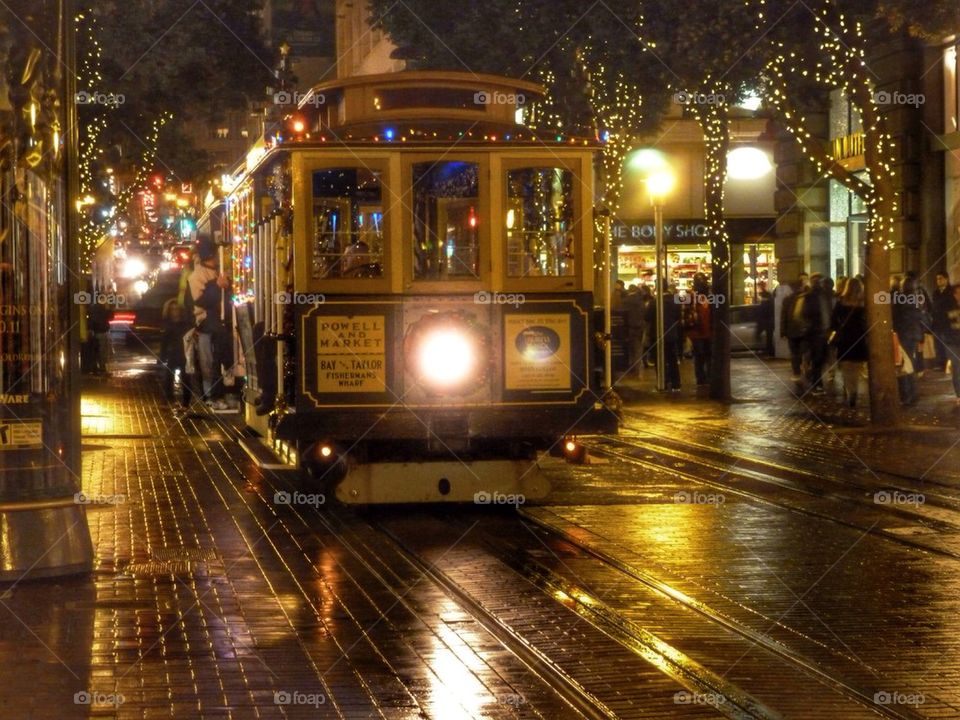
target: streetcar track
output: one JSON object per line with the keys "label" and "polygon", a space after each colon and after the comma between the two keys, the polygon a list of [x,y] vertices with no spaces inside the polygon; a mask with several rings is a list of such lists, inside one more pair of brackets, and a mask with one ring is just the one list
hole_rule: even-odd
{"label": "streetcar track", "polygon": [[[913,540],[874,525],[868,527],[794,504],[779,501],[771,497],[736,486],[732,481],[725,481],[721,478],[711,478],[693,474],[681,468],[665,466],[656,462],[637,457],[629,452],[614,449],[610,446],[619,444],[630,450],[645,450],[638,446],[621,440],[603,436],[603,440],[608,446],[599,446],[593,438],[582,438],[583,444],[594,453],[620,459],[634,465],[661,472],[668,471],[687,481],[720,489],[770,506],[777,507],[799,514],[815,517],[896,543],[924,551],[955,559],[960,559],[960,553]],[[695,460],[692,464],[709,465]],[[761,482],[770,482],[761,478]],[[783,486],[774,482],[779,487]]]}
{"label": "streetcar track", "polygon": [[[525,551],[520,559],[503,547],[492,547],[493,541],[485,537],[485,543],[505,565],[519,573],[546,594],[553,597],[560,593],[572,601],[574,611],[586,621],[688,688],[703,693],[717,693],[727,699],[726,707],[714,708],[735,720],[774,720],[782,717],[735,684],[717,675],[602,601],[530,557]],[[615,718],[614,712],[520,634],[489,611],[445,573],[425,560],[382,524],[363,518],[366,523],[389,539],[403,557],[426,578],[455,600],[460,607],[549,687],[560,699],[586,718]],[[787,647],[692,598],[687,598],[647,573],[576,540],[563,531],[522,511],[523,518],[610,567],[747,640],[768,650],[838,691],[843,696],[884,717],[912,720],[923,717],[902,708],[874,705],[869,692],[832,677],[810,660]],[[320,523],[340,539],[346,549],[403,603],[403,597],[374,565],[387,570],[397,579],[396,573],[344,524],[337,512],[320,515]],[[604,449],[604,453],[617,455],[635,464],[652,465],[634,457]],[[263,482],[272,490],[286,489],[264,473]],[[764,497],[732,487],[736,492],[768,502]],[[678,473],[698,482],[711,483],[688,473]],[[834,518],[814,513],[810,514],[837,522]],[[880,535],[903,542],[903,537]],[[306,523],[299,509],[291,508]],[[448,516],[444,521],[455,526]],[[832,653],[847,656],[831,648]]]}
{"label": "streetcar track", "polygon": [[[483,540],[499,560],[549,595],[559,593],[573,604],[577,614],[681,683],[692,682],[694,692],[719,694],[736,708],[729,717],[780,718],[779,714],[736,684],[718,675],[650,632],[595,595],[586,591],[582,582],[574,583],[544,565],[525,550],[509,547],[501,540],[484,533]],[[649,574],[620,561],[577,540],[564,531],[531,515],[524,509],[519,509],[519,515],[545,532],[577,548],[601,564],[642,583],[659,594],[754,644],[770,651],[798,669],[837,691],[842,696],[881,716],[901,720],[920,720],[924,716],[904,708],[878,705],[872,700],[876,691],[858,687],[834,677],[814,661],[767,636],[682,593]],[[835,649],[811,639],[815,643],[848,660],[852,660],[875,676],[877,671]],[[455,521],[434,511],[433,518],[449,525],[463,526],[465,521]],[[403,542],[387,529],[378,527],[399,542]]]}
{"label": "streetcar track", "polygon": [[[816,456],[815,461],[839,472],[867,473],[879,479],[886,477],[898,478],[918,482],[917,477],[889,470],[879,470],[867,465],[861,460],[859,464],[830,462],[819,450],[815,450]],[[740,454],[724,448],[724,454],[737,461],[751,462],[802,474],[814,475],[808,471],[786,463],[782,463],[769,458],[758,458]],[[923,477],[918,480],[925,486],[929,485],[953,491],[958,491],[958,483],[948,482],[932,477]],[[662,443],[676,442],[674,437],[656,432],[648,427],[641,429],[629,428],[631,432],[655,438]],[[944,501],[943,507],[956,510],[960,509],[960,496],[952,494],[935,496]],[[683,442],[688,446],[710,452],[718,452],[714,446],[693,440],[686,434]],[[661,425],[664,421],[651,415],[627,408],[623,413],[639,420],[647,420],[656,419]],[[801,450],[810,452],[810,448],[787,444],[781,448],[786,453],[797,456]],[[715,428],[707,428],[718,436],[728,441],[732,440],[732,436],[718,432]],[[891,483],[888,487],[906,492],[916,492],[915,488],[894,487]],[[854,484],[832,477],[832,481],[841,484]],[[673,424],[678,431],[683,427]],[[852,450],[845,447],[848,451],[856,455]]]}
{"label": "streetcar track", "polygon": [[[582,588],[575,587],[560,576],[532,560],[518,565],[517,560],[491,546],[486,537],[484,542],[494,553],[495,557],[555,601],[558,592],[572,601],[574,611],[590,625],[604,633],[687,688],[699,693],[720,695],[726,700],[713,709],[735,720],[781,720],[782,716],[733,683],[722,678],[648,631],[623,617],[595,596],[587,596]],[[553,662],[534,648],[507,625],[484,609],[477,601],[444,573],[426,562],[395,533],[381,523],[371,522],[374,526],[400,547],[436,582],[450,591],[456,598],[469,606],[471,612],[484,613],[495,626],[491,634],[500,629],[521,643],[521,647],[533,650],[543,663],[553,666]],[[439,518],[433,517],[449,526],[463,526],[449,518]],[[610,715],[605,717],[617,717],[611,710]],[[585,688],[585,695],[593,697]]]}
{"label": "streetcar track", "polygon": [[506,648],[520,658],[532,671],[543,679],[569,704],[587,718],[608,719],[619,717],[599,699],[507,624],[493,614],[448,576],[411,549],[394,533],[380,523],[367,519],[368,523],[387,537],[420,572],[441,588]]}
{"label": "streetcar track", "polygon": [[[616,440],[605,436],[593,436],[592,442],[630,445],[637,449],[659,454],[684,462],[694,463],[721,473],[720,478],[740,476],[775,485],[783,489],[819,498],[826,498],[843,502],[853,502],[875,509],[882,507],[888,514],[899,516],[935,529],[941,532],[960,532],[960,525],[938,518],[923,515],[899,504],[879,503],[875,500],[867,500],[863,493],[873,491],[879,492],[892,490],[906,495],[916,495],[916,491],[887,485],[869,487],[836,479],[788,466],[783,466],[706,448],[702,449],[709,457],[679,449],[667,439],[657,436],[657,440],[653,441],[641,435],[630,437],[617,436]],[[957,515],[960,521],[960,507],[943,503],[937,497],[924,495],[923,505],[936,507]],[[799,478],[806,478],[819,485],[835,485],[847,490],[848,494],[839,494],[835,492],[818,492],[818,487],[805,485]],[[762,468],[774,469],[778,474],[766,471]],[[724,456],[732,458],[732,462],[723,461]]]}
{"label": "streetcar track", "polygon": [[[764,633],[755,630],[704,602],[690,596],[651,574],[611,555],[570,534],[563,529],[521,507],[518,512],[524,519],[543,531],[577,548],[602,563],[650,588],[658,594],[696,613],[774,654],[810,674],[847,697],[886,717],[913,719],[924,717],[899,708],[877,705],[873,700],[875,691],[858,687],[839,679],[823,668],[815,661]],[[848,661],[855,663],[873,675],[878,675],[877,671],[859,660],[839,650],[807,636],[802,636],[820,647]],[[743,606],[747,610],[770,622],[772,626],[779,627],[798,636],[799,632],[748,607]]]}
{"label": "streetcar track", "polygon": [[[419,573],[421,579],[426,578],[457,603],[464,611],[512,654],[561,701],[580,715],[591,720],[610,720],[618,717],[613,711],[534,647],[531,643],[502,623],[448,578],[399,543],[384,530],[365,517],[364,522],[390,541],[395,550]],[[406,583],[394,567],[389,566],[338,514],[345,508],[338,508],[332,512],[307,514],[291,504],[286,510],[294,513],[298,519],[315,537],[319,537],[311,524],[317,522],[335,537],[342,547],[393,596],[393,605],[382,613],[384,617],[394,606],[403,605],[414,617],[420,617],[405,597],[420,582]],[[277,477],[271,473],[261,473],[261,482],[269,489],[267,494],[288,489],[286,485],[277,482]],[[228,433],[243,455],[248,457],[239,445],[240,434],[230,427]],[[307,593],[298,580],[303,597],[312,604]],[[290,538],[299,548],[300,540],[291,534]],[[369,596],[367,600],[377,607]]]}

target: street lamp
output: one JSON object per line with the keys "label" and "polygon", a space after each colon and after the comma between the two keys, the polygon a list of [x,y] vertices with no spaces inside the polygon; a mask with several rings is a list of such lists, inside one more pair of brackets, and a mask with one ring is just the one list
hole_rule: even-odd
{"label": "street lamp", "polygon": [[666,250],[663,235],[663,206],[665,198],[673,188],[674,180],[673,176],[668,170],[659,170],[650,174],[646,181],[654,211],[655,235],[655,257],[656,275],[655,292],[656,314],[656,327],[659,334],[656,345],[656,353],[657,391],[666,390],[665,375],[665,350],[664,339],[666,332],[664,325],[664,295],[666,288]]}

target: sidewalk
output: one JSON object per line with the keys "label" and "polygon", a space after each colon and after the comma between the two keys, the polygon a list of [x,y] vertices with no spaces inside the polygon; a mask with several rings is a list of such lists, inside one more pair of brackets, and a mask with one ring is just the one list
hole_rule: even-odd
{"label": "sidewalk", "polygon": [[654,421],[658,432],[692,432],[709,444],[729,443],[741,450],[761,455],[791,455],[795,462],[818,457],[880,472],[888,472],[915,479],[960,484],[960,410],[956,407],[950,378],[941,371],[928,370],[918,382],[920,398],[915,406],[903,408],[903,426],[893,431],[870,428],[865,385],[861,385],[861,404],[853,410],[842,403],[842,381],[839,374],[825,395],[795,395],[789,361],[750,357],[734,357],[730,365],[734,400],[730,405],[709,399],[707,387],[696,387],[691,360],[681,361],[682,390],[678,393],[658,393],[654,368],[645,369],[638,380],[635,374],[616,383],[616,388],[624,402],[625,430],[649,428]]}

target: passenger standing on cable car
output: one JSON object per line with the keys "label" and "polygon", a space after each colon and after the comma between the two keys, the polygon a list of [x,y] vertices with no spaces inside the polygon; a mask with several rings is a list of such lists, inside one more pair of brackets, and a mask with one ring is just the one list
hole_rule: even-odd
{"label": "passenger standing on cable car", "polygon": [[224,385],[222,377],[223,364],[229,349],[230,337],[220,318],[222,303],[222,291],[228,284],[227,279],[219,272],[215,244],[207,238],[198,242],[198,260],[189,279],[189,287],[194,306],[195,321],[200,335],[199,342],[200,365],[204,398],[213,410],[227,410],[228,406],[224,400]]}

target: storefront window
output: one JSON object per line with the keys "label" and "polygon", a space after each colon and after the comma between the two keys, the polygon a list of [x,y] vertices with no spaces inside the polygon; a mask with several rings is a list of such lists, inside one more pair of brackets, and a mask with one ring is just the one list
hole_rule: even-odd
{"label": "storefront window", "polygon": [[417,163],[413,165],[412,179],[413,193],[413,251],[414,279],[419,280],[468,280],[479,279],[479,211],[479,164],[457,161]]}
{"label": "storefront window", "polygon": [[574,274],[573,189],[573,173],[569,170],[551,167],[512,169],[507,176],[508,193],[506,222],[507,252],[507,269],[509,277],[565,276]]}
{"label": "storefront window", "polygon": [[[748,243],[733,245],[732,292],[731,305],[750,304],[760,301],[763,290],[772,291],[777,284],[775,250],[773,243]],[[667,274],[671,288],[680,291],[688,291],[692,289],[694,275],[701,273],[712,276],[711,256],[708,244],[675,245],[667,250]],[[645,285],[653,289],[655,285],[655,251],[653,245],[620,245],[617,252],[617,278],[629,285]]]}
{"label": "storefront window", "polygon": [[383,275],[384,238],[381,173],[375,170],[351,167],[319,170],[313,173],[313,213],[312,278],[316,280],[343,278],[377,278]]}

